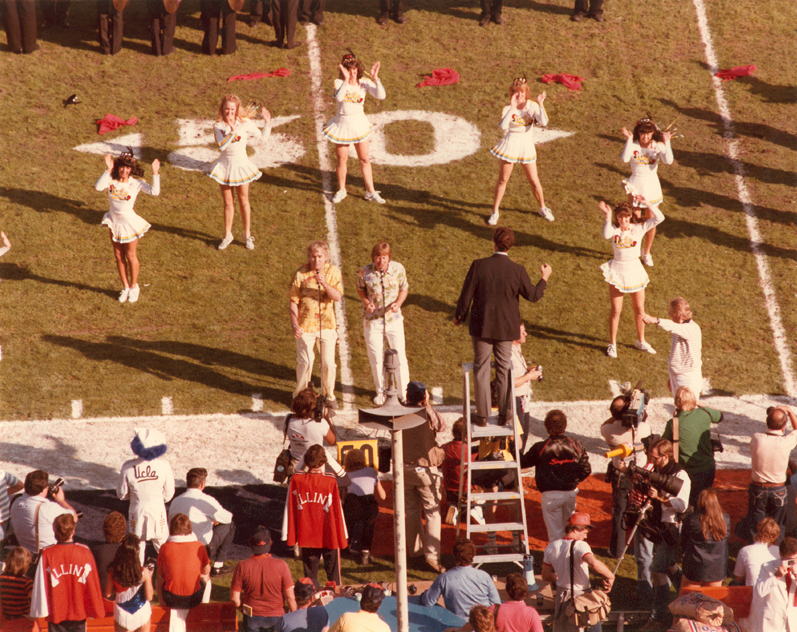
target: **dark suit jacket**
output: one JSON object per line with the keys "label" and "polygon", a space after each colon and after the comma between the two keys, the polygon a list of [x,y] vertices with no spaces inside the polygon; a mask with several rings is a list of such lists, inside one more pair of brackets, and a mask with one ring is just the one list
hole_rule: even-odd
{"label": "dark suit jacket", "polygon": [[469,270],[458,301],[455,317],[460,321],[464,321],[470,310],[471,316],[469,329],[471,336],[500,340],[518,340],[520,333],[519,295],[532,302],[540,301],[547,285],[546,281],[541,279],[536,286],[532,284],[524,267],[510,260],[507,255],[496,253],[490,257],[473,261]]}

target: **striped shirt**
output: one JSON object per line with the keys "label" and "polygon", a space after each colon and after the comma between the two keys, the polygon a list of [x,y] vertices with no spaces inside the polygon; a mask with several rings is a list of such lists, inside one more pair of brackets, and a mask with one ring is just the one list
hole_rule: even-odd
{"label": "striped shirt", "polygon": [[0,470],[0,523],[6,522],[10,517],[10,499],[6,489],[19,484],[20,481],[10,473]]}
{"label": "striped shirt", "polygon": [[7,575],[2,575],[0,578],[0,602],[2,606],[3,615],[9,619],[16,619],[24,617],[30,613],[31,597],[33,582],[32,578]]}
{"label": "striped shirt", "polygon": [[702,370],[702,335],[700,327],[691,319],[682,323],[676,323],[672,320],[660,319],[658,324],[664,330],[672,333],[672,342],[668,368],[670,373],[681,374]]}

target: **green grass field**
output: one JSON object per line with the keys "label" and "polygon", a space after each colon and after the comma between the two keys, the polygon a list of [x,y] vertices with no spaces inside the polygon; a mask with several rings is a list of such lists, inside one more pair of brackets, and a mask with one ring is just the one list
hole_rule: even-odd
{"label": "green grass field", "polygon": [[[185,0],[180,10],[174,55],[151,57],[144,9],[133,2],[127,11],[124,49],[114,58],[98,54],[93,2],[73,0],[70,32],[40,32],[42,50],[29,57],[0,52],[1,123],[0,225],[14,245],[0,263],[1,418],[68,418],[72,399],[83,400],[84,417],[161,414],[161,397],[172,396],[175,414],[249,411],[252,393],[261,393],[267,410],[285,409],[294,385],[295,349],[290,335],[286,290],[310,240],[327,237],[307,45],[289,52],[269,47],[272,29],[238,24],[238,53],[225,57],[202,57],[198,1]],[[645,380],[654,396],[666,394],[667,334],[653,327],[647,336],[659,355],[636,353],[630,301],[622,317],[618,360],[606,359],[608,292],[598,268],[612,253],[602,236],[598,200],[620,201],[628,167],[619,161],[623,128],[648,111],[662,124],[674,120],[683,137],[674,140],[675,165],[660,168],[666,219],[656,239],[646,308],[664,316],[670,297],[686,296],[704,333],[704,373],[718,394],[787,394],[730,162],[692,3],[682,0],[641,3],[623,0],[607,3],[607,22],[569,22],[570,1],[506,0],[504,27],[477,27],[478,2],[409,1],[408,24],[376,26],[376,2],[341,0],[330,4],[326,25],[318,29],[326,118],[334,114],[331,87],[340,57],[349,45],[368,65],[381,59],[386,101],[367,100],[366,115],[412,109],[454,115],[478,127],[481,148],[463,159],[423,168],[374,164],[375,182],[388,202],[384,207],[365,202],[358,166],[350,161],[349,197],[335,208],[341,249],[355,402],[364,405],[373,393],[354,282],[374,243],[385,238],[407,270],[411,287],[405,313],[411,376],[444,389],[447,404],[460,401],[460,364],[473,358],[467,331],[449,323],[469,261],[491,253],[489,216],[498,164],[488,150],[501,137],[497,125],[510,79],[526,73],[535,94],[546,88],[550,127],[575,134],[538,146],[540,177],[556,222],[542,221],[524,176],[516,169],[504,199],[500,223],[514,228],[518,243],[510,254],[537,278],[539,263],[550,262],[554,272],[543,302],[520,306],[529,328],[526,357],[545,366],[546,380],[534,392],[540,400],[606,399],[609,380]],[[797,10],[787,0],[706,0],[708,20],[721,68],[756,63],[756,74],[724,85],[740,143],[740,151],[793,363],[797,325],[795,173],[797,70],[793,31]],[[245,251],[236,217],[236,242],[223,253],[214,249],[223,232],[218,185],[197,171],[184,171],[168,163],[169,154],[180,149],[179,119],[213,118],[220,96],[228,92],[265,103],[274,116],[299,116],[276,130],[307,150],[299,160],[270,169],[251,188],[256,250]],[[157,199],[141,195],[136,208],[154,227],[140,243],[142,296],[136,305],[121,305],[115,300],[120,288],[106,229],[99,226],[108,198],[92,189],[104,167],[101,156],[74,151],[76,146],[140,132],[144,162],[162,160],[162,193]],[[386,148],[393,155],[424,155],[434,150],[429,122],[407,121],[385,126]],[[445,65],[458,71],[462,80],[454,86],[416,89],[422,75]],[[539,76],[564,71],[586,77],[581,91],[539,83]],[[95,122],[109,112],[140,123],[98,137]],[[288,67],[291,77],[227,83],[230,75],[271,70]],[[75,92],[82,103],[66,108],[60,103]]]}

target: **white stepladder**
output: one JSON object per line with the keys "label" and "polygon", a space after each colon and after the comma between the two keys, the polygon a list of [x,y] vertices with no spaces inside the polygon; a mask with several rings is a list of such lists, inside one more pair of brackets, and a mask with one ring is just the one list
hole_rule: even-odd
{"label": "white stepladder", "polygon": [[[471,404],[470,384],[473,371],[473,363],[463,363],[463,415],[464,419],[459,491],[458,515],[463,517],[458,523],[457,532],[458,538],[464,521],[466,536],[469,540],[472,533],[486,533],[492,540],[474,559],[474,565],[478,567],[486,563],[514,562],[519,566],[529,569],[531,562],[528,544],[525,505],[523,495],[523,483],[519,455],[520,437],[517,432],[516,407],[513,370],[509,371],[510,407],[507,416],[509,420],[505,426],[498,425],[498,416],[490,416],[485,427],[471,425]],[[499,437],[514,438],[513,460],[494,460],[470,461],[474,440]],[[516,489],[511,491],[471,493],[473,471],[500,470],[506,474],[515,472]],[[474,523],[471,512],[474,508],[495,501],[505,504],[516,502],[518,506],[515,514],[521,518],[518,522],[489,523],[479,520]],[[514,533],[513,544],[508,551],[502,552],[493,544],[495,533],[500,531]]]}

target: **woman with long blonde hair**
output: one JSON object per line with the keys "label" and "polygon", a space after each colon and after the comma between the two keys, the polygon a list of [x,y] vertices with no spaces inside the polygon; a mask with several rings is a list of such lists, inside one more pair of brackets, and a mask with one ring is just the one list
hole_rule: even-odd
{"label": "woman with long blonde hair", "polygon": [[226,249],[233,240],[232,228],[234,213],[234,201],[233,188],[236,193],[242,218],[245,247],[249,250],[254,250],[254,238],[251,234],[251,209],[249,201],[249,184],[262,176],[262,172],[248,158],[246,150],[247,142],[263,143],[269,138],[271,131],[271,115],[265,107],[261,107],[261,114],[264,124],[262,131],[249,119],[238,97],[234,95],[225,95],[221,100],[214,129],[215,142],[221,151],[221,156],[212,166],[208,175],[220,185],[224,209],[224,237],[217,247],[220,251]]}
{"label": "woman with long blonde hair", "polygon": [[682,540],[684,550],[683,559],[683,579],[680,586],[721,586],[727,575],[728,555],[728,535],[730,531],[730,519],[727,513],[723,512],[716,489],[710,488],[700,492],[695,510],[683,523]]}

